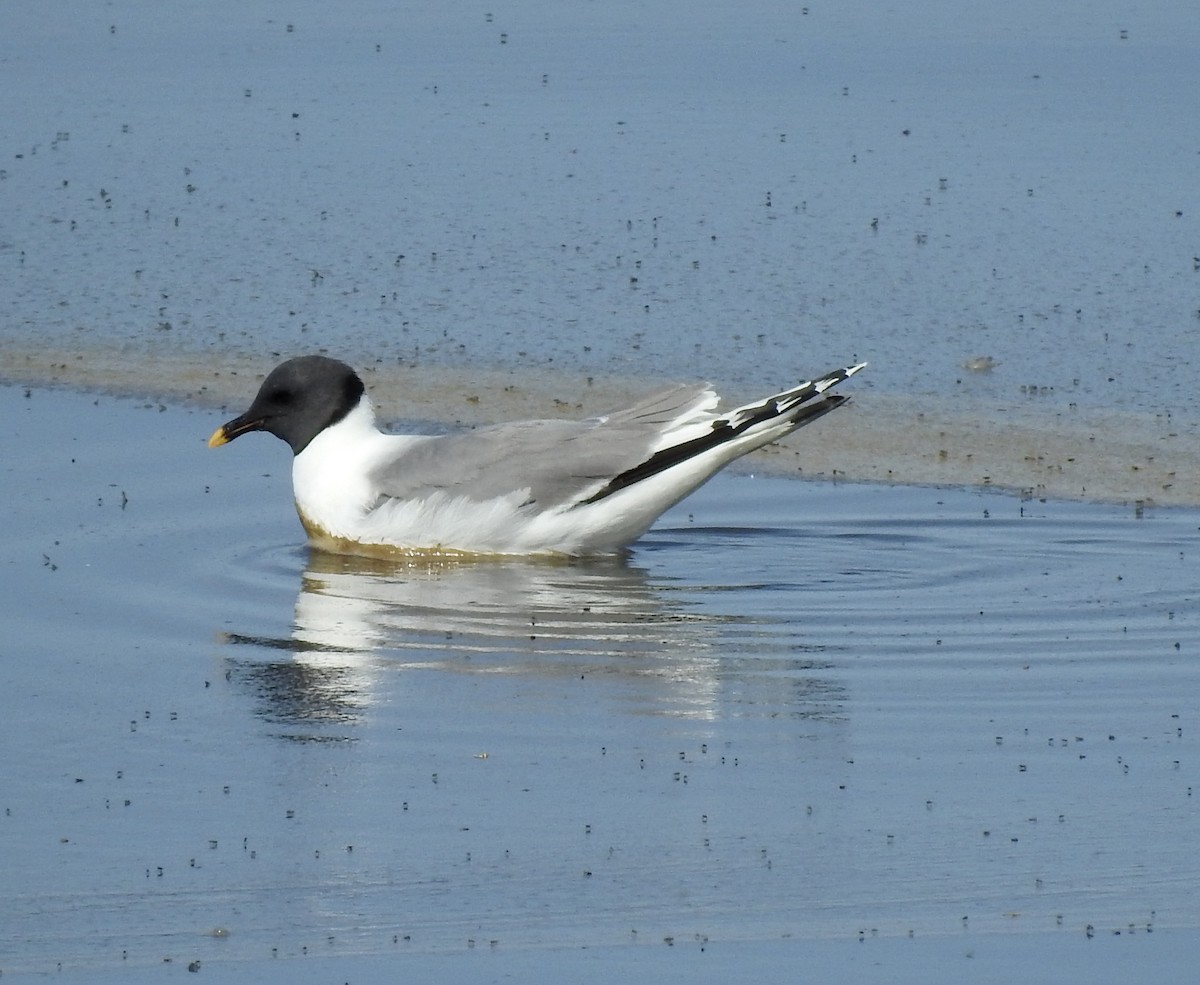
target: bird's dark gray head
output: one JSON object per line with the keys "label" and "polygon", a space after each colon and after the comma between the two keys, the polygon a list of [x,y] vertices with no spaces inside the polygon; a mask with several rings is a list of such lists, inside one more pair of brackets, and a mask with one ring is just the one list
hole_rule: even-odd
{"label": "bird's dark gray head", "polygon": [[209,439],[209,447],[217,447],[249,431],[266,431],[286,441],[297,456],[322,430],[343,419],[358,403],[365,391],[364,384],[352,368],[343,362],[319,355],[289,359],[278,366],[267,376],[248,410],[243,414],[218,428]]}

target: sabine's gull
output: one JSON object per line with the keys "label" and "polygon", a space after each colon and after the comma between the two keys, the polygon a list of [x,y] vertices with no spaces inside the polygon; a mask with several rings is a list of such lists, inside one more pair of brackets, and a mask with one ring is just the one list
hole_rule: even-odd
{"label": "sabine's gull", "polygon": [[383,434],[377,429],[373,407],[360,376],[347,364],[318,354],[289,359],[268,374],[247,412],[217,428],[207,443],[215,448],[251,431],[267,431],[285,441],[294,452],[293,487],[296,507],[311,545],[344,553],[550,554],[583,555],[617,553],[643,534],[662,513],[696,489],[726,464],[807,424],[845,403],[850,397],[827,392],[866,364],[837,369],[783,392],[723,413],[717,411],[718,397],[708,384],[678,386],[648,397],[623,410],[581,421],[541,420],[506,423],[440,436]]}

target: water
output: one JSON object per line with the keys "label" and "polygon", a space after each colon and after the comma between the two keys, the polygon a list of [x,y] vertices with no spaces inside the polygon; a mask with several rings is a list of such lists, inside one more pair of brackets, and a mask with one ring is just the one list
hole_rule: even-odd
{"label": "water", "polygon": [[207,450],[208,415],[134,402],[5,389],[6,634],[0,719],[7,766],[0,841],[4,971],[147,969],[167,957],[214,971],[317,956],[351,962],[388,954],[424,962],[479,946],[535,957],[573,949],[782,941],[933,940],[968,949],[1015,934],[1060,957],[1091,933],[1159,934],[1149,958],[1172,966],[1171,931],[1196,927],[1195,723],[1195,512],[1032,501],[985,492],[721,477],[667,515],[623,562],[400,565],[307,553],[288,500],[285,449],[266,440]]}
{"label": "water", "polygon": [[[999,407],[1087,423],[1094,412],[1173,413],[1191,430],[1197,310],[1195,161],[1200,124],[1183,96],[1196,88],[1199,23],[1181,5],[1011,5],[990,13],[933,2],[868,16],[836,6],[613,4],[587,8],[518,4],[490,12],[358,2],[351,8],[295,1],[161,11],[135,4],[5,5],[0,46],[14,109],[3,122],[2,325],[16,348],[72,353],[191,354],[263,373],[276,353],[328,348],[363,366],[485,366],[526,373],[550,367],[571,375],[709,378],[746,393],[854,359],[874,363],[865,391],[943,399],[988,418]],[[997,360],[992,373],[964,372],[964,361],[985,354]],[[142,386],[167,385],[146,366]]]}
{"label": "water", "polygon": [[[1195,546],[1200,498],[1200,430],[1193,406],[1197,301],[1197,20],[1185,4],[1011,4],[985,12],[929,0],[897,10],[769,4],[414,5],[281,2],[173,7],[120,0],[0,6],[0,60],[9,102],[0,129],[0,378],[32,387],[0,387],[4,639],[1,645],[0,971],[127,982],[203,963],[204,975],[286,981],[456,979],[782,980],[800,963],[825,980],[1050,980],[1188,980],[1195,951]],[[734,401],[864,358],[853,405],[679,505],[620,563],[392,568],[308,554],[291,510],[285,449],[262,438],[209,453],[202,441],[282,355],[325,349],[360,366],[388,419],[427,428],[516,417],[602,412],[663,379],[713,378]]]}

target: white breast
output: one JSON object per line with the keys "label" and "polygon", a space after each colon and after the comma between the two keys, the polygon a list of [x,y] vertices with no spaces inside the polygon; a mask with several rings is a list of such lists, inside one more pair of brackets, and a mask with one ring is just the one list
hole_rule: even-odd
{"label": "white breast", "polygon": [[341,421],[319,433],[293,461],[293,490],[297,508],[306,526],[314,525],[330,536],[355,541],[361,539],[364,520],[375,505],[380,494],[369,477],[376,465],[401,453],[405,446],[428,439],[418,436],[395,436],[381,434],[375,426],[374,411],[365,395],[357,406]]}

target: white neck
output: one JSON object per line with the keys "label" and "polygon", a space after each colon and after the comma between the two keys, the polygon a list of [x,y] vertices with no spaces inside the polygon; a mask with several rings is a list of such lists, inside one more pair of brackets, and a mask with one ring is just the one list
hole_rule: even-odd
{"label": "white neck", "polygon": [[381,444],[389,439],[375,427],[375,416],[369,398],[364,394],[354,408],[342,420],[320,432],[293,461],[293,489],[298,511],[310,522],[316,524],[334,536],[352,536],[357,522],[374,503],[377,495],[368,477],[371,464],[379,458]]}

